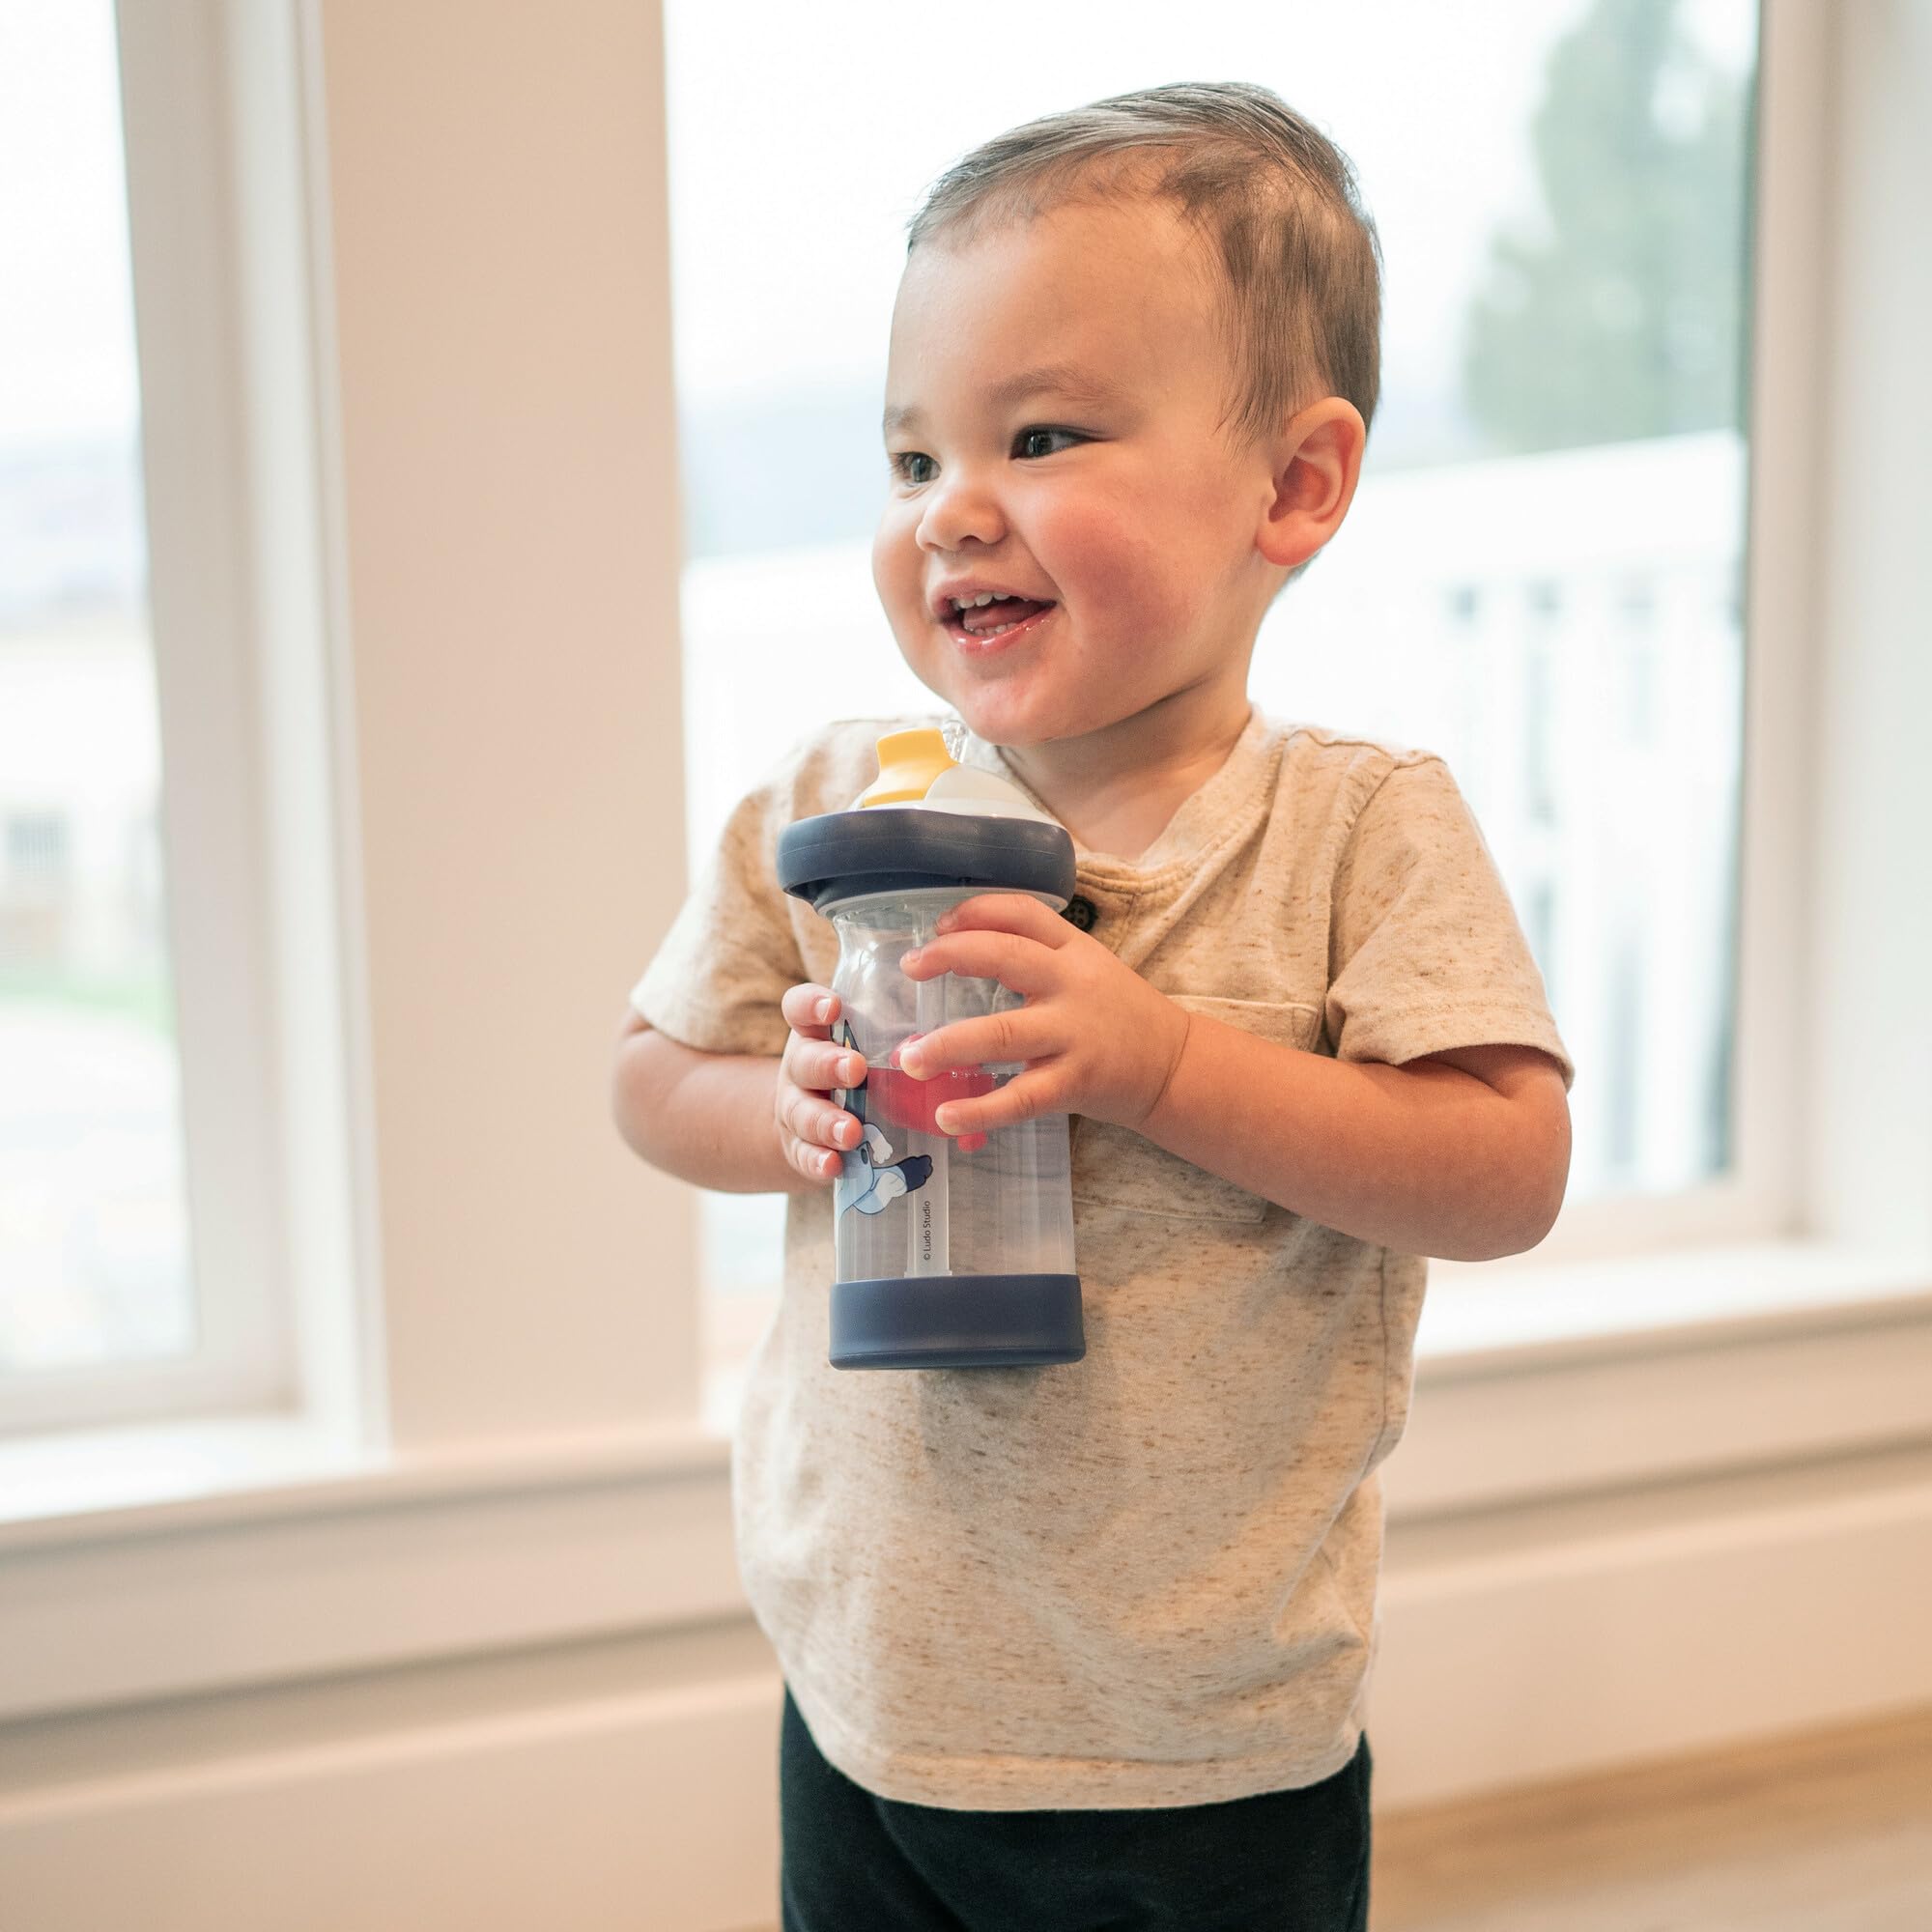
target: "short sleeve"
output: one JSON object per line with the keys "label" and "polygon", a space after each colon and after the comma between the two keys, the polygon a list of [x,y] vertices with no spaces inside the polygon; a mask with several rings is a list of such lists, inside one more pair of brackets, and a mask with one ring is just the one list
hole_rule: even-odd
{"label": "short sleeve", "polygon": [[1543,980],[1483,834],[1443,760],[1432,755],[1395,764],[1363,804],[1344,847],[1332,888],[1326,1030],[1339,1059],[1398,1065],[1426,1054],[1486,1044],[1524,1044],[1544,1050],[1560,1064],[1566,1093],[1574,1083],[1574,1066],[1551,1017]]}
{"label": "short sleeve", "polygon": [[778,831],[790,815],[789,768],[746,796],[727,818],[718,845],[631,996],[631,1005],[652,1027],[684,1045],[710,1052],[781,1055],[790,1031],[779,1008],[784,991],[809,978],[783,895],[775,880],[775,858]]}

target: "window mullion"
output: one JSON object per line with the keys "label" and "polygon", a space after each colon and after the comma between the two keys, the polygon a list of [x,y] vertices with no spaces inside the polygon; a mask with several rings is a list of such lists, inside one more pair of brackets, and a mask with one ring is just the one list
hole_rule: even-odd
{"label": "window mullion", "polygon": [[1807,723],[1819,639],[1817,549],[1807,538],[1825,513],[1816,394],[1825,349],[1822,303],[1825,213],[1818,185],[1828,172],[1830,11],[1772,4],[1763,16],[1748,260],[1751,264],[1748,541],[1747,547],[1743,840],[1731,915],[1737,925],[1738,982],[1732,1055],[1736,1170],[1756,1229],[1771,1236],[1825,1233],[1805,1199],[1804,1072],[1792,1017],[1811,1007],[1806,937],[1813,896],[1805,864],[1808,838],[1822,802]]}

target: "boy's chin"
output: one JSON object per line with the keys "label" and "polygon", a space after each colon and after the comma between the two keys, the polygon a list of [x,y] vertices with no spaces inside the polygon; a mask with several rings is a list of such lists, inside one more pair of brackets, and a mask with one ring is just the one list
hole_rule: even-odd
{"label": "boy's chin", "polygon": [[945,676],[943,668],[911,657],[900,653],[921,684],[958,717],[980,742],[1020,750],[1080,736],[1112,721],[1098,714],[1104,705],[1083,705],[1037,675],[975,680]]}
{"label": "boy's chin", "polygon": [[973,733],[983,742],[1007,748],[1024,750],[1082,734],[1089,727],[1065,712],[1065,706],[1039,704],[1009,693],[966,693],[941,694]]}
{"label": "boy's chin", "polygon": [[971,731],[983,742],[1004,745],[1027,742],[1000,734],[1022,723],[1025,707],[1009,702],[1005,694],[989,694],[982,686],[961,685],[936,673],[933,668],[915,659],[902,650],[901,654],[918,681],[944,706],[957,715]]}

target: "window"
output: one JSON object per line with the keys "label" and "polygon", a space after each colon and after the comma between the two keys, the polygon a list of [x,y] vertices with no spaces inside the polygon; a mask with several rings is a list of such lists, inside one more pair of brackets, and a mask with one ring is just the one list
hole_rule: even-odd
{"label": "window", "polygon": [[[761,15],[761,60],[744,64],[736,21],[689,0],[667,6],[677,378],[687,520],[683,602],[692,857],[701,863],[738,793],[795,740],[803,719],[935,702],[901,665],[869,581],[867,544],[885,486],[878,419],[886,329],[908,218],[926,182],[980,138],[1033,115],[1158,80],[1234,73],[1264,82],[1330,130],[1353,158],[1386,255],[1382,394],[1358,499],[1338,540],[1267,615],[1250,685],[1264,711],[1439,750],[1471,801],[1514,896],[1579,1073],[1569,1206],[1691,1205],[1731,1179],[1728,1066],[1739,858],[1747,446],[1742,404],[1757,19],[1749,0],[1516,0],[1473,36],[1462,14],[1424,3],[1263,17],[1234,0],[1186,9],[1114,9],[1101,45],[1085,18],[1000,1],[965,42],[941,17],[862,7],[834,38],[810,14]],[[781,1199],[707,1196],[718,1354],[728,1357],[759,1320],[734,1297],[777,1281]],[[789,128],[801,101],[865,101],[867,112],[816,114],[774,190],[768,145],[746,131]]]}
{"label": "window", "polygon": [[[288,14],[23,0],[0,14],[0,1433],[282,1407],[293,1400],[291,1201],[324,1214],[303,1253],[324,1254],[346,1208],[319,1207],[335,1182],[323,1151],[338,1114],[327,1073],[327,1002],[309,998],[301,1042],[277,1037],[297,972],[318,975],[288,934],[327,928],[329,867],[316,849],[311,722],[320,715],[287,611],[314,604],[301,572],[313,508],[301,489],[299,368],[302,209],[294,182]],[[302,1091],[310,1156],[298,1165],[277,1098],[285,1084]],[[226,93],[230,51],[257,76],[233,112]],[[274,440],[275,488],[256,488],[251,466]]]}
{"label": "window", "polygon": [[0,810],[6,829],[0,884],[0,1385],[44,1371],[184,1355],[196,1345],[197,1314],[185,1185],[179,1059],[162,909],[163,871],[137,863],[160,786],[159,732],[147,587],[137,370],[112,8],[40,3],[9,8],[0,38],[0,271],[13,292],[0,312]]}

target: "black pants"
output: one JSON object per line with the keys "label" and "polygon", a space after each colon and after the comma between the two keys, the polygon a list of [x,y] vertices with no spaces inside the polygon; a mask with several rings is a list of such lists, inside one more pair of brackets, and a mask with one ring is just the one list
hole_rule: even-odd
{"label": "black pants", "polygon": [[820,1753],[787,1689],[782,1713],[780,1757],[782,1932],[1366,1932],[1369,1889],[1371,1757],[1365,1735],[1352,1762],[1316,1785],[1193,1806],[1119,1809],[957,1810],[884,1799],[849,1780]]}

